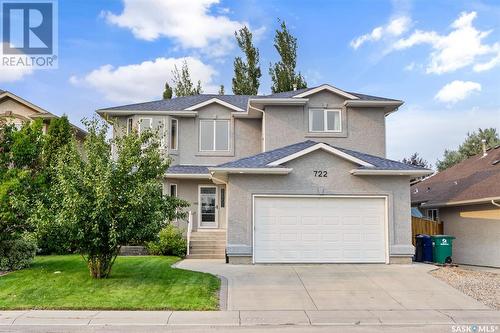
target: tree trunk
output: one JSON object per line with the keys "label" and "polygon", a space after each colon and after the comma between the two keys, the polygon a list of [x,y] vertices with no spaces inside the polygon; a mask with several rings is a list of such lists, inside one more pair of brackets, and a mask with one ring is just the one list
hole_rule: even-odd
{"label": "tree trunk", "polygon": [[87,255],[87,262],[91,277],[96,279],[107,278],[111,271],[112,266],[116,257],[116,254],[99,254],[95,255]]}

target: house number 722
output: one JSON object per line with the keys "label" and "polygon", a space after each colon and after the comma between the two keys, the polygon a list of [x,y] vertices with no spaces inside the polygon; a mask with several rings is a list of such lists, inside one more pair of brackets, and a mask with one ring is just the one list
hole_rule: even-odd
{"label": "house number 722", "polygon": [[314,177],[322,177],[326,178],[327,176],[327,171],[325,170],[315,170],[313,171]]}

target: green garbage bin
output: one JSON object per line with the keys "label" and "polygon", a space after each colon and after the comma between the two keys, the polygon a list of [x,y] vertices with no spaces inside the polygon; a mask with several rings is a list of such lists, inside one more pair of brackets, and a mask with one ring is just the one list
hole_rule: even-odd
{"label": "green garbage bin", "polygon": [[432,235],[433,254],[434,262],[443,264],[452,262],[452,243],[455,237],[447,235]]}

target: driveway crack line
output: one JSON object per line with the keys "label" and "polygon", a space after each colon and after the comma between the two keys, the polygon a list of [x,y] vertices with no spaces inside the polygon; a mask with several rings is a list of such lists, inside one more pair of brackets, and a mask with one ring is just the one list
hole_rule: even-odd
{"label": "driveway crack line", "polygon": [[167,325],[169,325],[170,320],[174,312],[175,311],[171,311],[167,319],[166,324]]}
{"label": "driveway crack line", "polygon": [[311,320],[306,310],[304,310],[304,313],[307,319],[308,319],[309,325],[313,325],[312,324]]}
{"label": "driveway crack line", "polygon": [[434,310],[444,315],[449,318],[453,321],[453,323],[457,324],[456,320],[453,317],[453,316],[443,312],[440,310],[438,309]]}
{"label": "driveway crack line", "polygon": [[381,291],[382,290],[391,298],[405,310],[410,310],[407,308],[399,301],[394,297],[380,284],[373,280],[366,274],[363,271],[356,267],[356,269],[370,281],[376,285],[380,287]]}
{"label": "driveway crack line", "polygon": [[319,309],[315,303],[312,297],[309,292],[300,276],[296,270],[295,267],[292,266],[293,271],[294,271],[298,278],[305,290],[310,299],[316,310],[320,310]]}

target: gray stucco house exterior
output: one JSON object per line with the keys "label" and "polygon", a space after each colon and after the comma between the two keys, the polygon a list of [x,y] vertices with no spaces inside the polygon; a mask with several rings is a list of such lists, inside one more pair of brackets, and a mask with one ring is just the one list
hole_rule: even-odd
{"label": "gray stucco house exterior", "polygon": [[[410,205],[410,178],[429,174],[433,172],[386,159],[385,118],[401,106],[403,101],[348,92],[326,84],[317,87],[263,96],[199,95],[100,109],[98,113],[113,124],[113,136],[119,136],[133,130],[143,131],[151,128],[160,131],[162,147],[173,162],[164,179],[165,193],[178,196],[190,202],[191,220],[190,231],[191,249],[190,258],[227,258],[232,263],[409,263],[414,252],[411,240]],[[188,221],[176,221],[185,228]]]}

